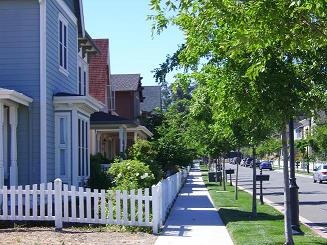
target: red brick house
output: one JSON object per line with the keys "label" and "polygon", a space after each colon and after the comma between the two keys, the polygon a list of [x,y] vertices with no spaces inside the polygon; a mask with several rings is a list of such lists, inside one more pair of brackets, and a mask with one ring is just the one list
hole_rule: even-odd
{"label": "red brick house", "polygon": [[140,108],[140,104],[143,100],[141,78],[140,74],[123,74],[111,75],[110,68],[109,39],[95,39],[94,41],[101,52],[90,59],[89,66],[89,94],[106,105],[104,110],[91,115],[90,129],[91,131],[91,154],[101,153],[110,160],[117,156],[123,154],[134,143],[137,138],[141,138],[145,139],[153,135],[146,127],[140,125],[138,118],[141,113]]}

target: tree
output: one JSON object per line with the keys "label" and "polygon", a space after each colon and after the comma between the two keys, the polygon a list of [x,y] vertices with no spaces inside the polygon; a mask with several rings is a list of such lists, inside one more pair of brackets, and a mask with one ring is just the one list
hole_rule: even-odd
{"label": "tree", "polygon": [[[220,110],[212,109],[215,113],[213,117],[220,124],[232,125],[236,121],[240,121],[246,139],[253,145],[258,144],[259,139],[264,138],[262,133],[266,122],[270,126],[275,124],[285,137],[286,125],[290,118],[304,114],[310,115],[322,107],[326,101],[326,77],[324,71],[327,63],[315,62],[323,60],[323,51],[326,46],[326,24],[325,11],[326,3],[318,0],[306,1],[265,0],[251,1],[217,1],[191,0],[169,1],[152,0],[151,4],[156,13],[154,26],[159,32],[170,24],[177,25],[185,34],[186,39],[185,47],[179,55],[179,62],[185,67],[197,66],[196,76],[200,75],[211,81],[208,83],[217,95],[214,105]],[[289,230],[289,218],[285,218],[286,244],[294,244]],[[288,194],[285,190],[286,215],[288,212]],[[288,186],[288,171],[285,167],[285,186]],[[284,154],[287,154],[287,143],[284,138],[283,142]],[[323,75],[318,77],[312,70]],[[286,156],[283,160],[287,167]],[[229,79],[222,79],[227,74]],[[238,86],[232,86],[236,81]],[[167,8],[163,8],[163,1]],[[210,78],[215,75],[215,79]]]}

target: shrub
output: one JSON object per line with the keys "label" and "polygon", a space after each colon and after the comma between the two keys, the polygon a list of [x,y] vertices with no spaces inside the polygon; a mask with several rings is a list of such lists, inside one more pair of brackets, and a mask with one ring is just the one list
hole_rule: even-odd
{"label": "shrub", "polygon": [[111,176],[113,177],[113,181],[115,184],[116,189],[125,190],[137,189],[142,188],[147,188],[155,183],[154,175],[153,174],[145,163],[135,160],[124,160],[120,162],[115,161],[112,165],[108,171]]}
{"label": "shrub", "polygon": [[112,185],[112,179],[108,172],[102,170],[101,165],[102,164],[109,164],[110,162],[109,160],[105,158],[102,154],[98,153],[96,155],[92,155],[91,157],[90,166],[90,177],[88,181],[88,187],[94,189],[109,189]]}
{"label": "shrub", "polygon": [[162,179],[163,175],[163,172],[160,165],[155,160],[158,154],[154,147],[153,143],[146,140],[138,139],[129,150],[129,158],[143,162],[147,165],[148,165],[151,171],[154,175],[155,181],[158,182]]}

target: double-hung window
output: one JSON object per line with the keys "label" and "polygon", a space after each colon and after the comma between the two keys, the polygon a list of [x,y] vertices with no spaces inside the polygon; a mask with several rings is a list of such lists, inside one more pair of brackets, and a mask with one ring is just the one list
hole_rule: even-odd
{"label": "double-hung window", "polygon": [[68,71],[68,21],[61,15],[59,15],[58,24],[58,37],[59,57],[59,68],[62,72],[67,73]]}

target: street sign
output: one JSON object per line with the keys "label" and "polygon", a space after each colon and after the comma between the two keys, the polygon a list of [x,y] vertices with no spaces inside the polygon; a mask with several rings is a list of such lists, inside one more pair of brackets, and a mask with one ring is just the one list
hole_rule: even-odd
{"label": "street sign", "polygon": [[269,181],[269,179],[270,175],[256,175],[256,181]]}
{"label": "street sign", "polygon": [[234,174],[235,170],[234,172],[234,169],[228,169],[224,171],[227,173],[225,174]]}

